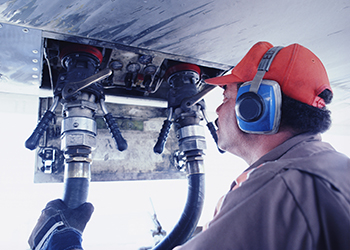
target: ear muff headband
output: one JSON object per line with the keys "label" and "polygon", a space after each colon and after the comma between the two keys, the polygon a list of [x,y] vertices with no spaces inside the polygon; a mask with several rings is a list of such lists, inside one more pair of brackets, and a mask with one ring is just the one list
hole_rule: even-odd
{"label": "ear muff headband", "polygon": [[259,64],[257,73],[251,83],[250,90],[248,91],[252,92],[257,93],[259,89],[261,83],[265,74],[269,69],[271,65],[273,60],[276,55],[283,47],[281,46],[277,46],[268,50],[265,54],[261,60]]}
{"label": "ear muff headband", "polygon": [[[265,74],[268,71],[273,60],[276,55],[283,47],[279,46],[270,49],[265,53],[259,64],[257,73],[252,81],[243,84],[238,92],[236,102],[236,114],[239,126],[242,130],[249,133],[268,134],[277,132],[280,116],[280,110],[281,99],[280,88],[277,82],[273,81],[268,81],[268,84],[263,84],[265,88],[260,88]],[[273,111],[273,115],[269,113]],[[249,91],[247,88],[249,85]]]}

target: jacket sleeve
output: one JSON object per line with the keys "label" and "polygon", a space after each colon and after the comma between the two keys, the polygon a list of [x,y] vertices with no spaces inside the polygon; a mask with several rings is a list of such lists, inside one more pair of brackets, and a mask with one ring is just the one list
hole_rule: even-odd
{"label": "jacket sleeve", "polygon": [[248,181],[239,188],[228,193],[220,211],[210,224],[209,228],[185,244],[180,250],[229,249],[267,249],[271,250],[290,249],[312,249],[312,236],[307,223],[302,212],[296,203],[293,194],[285,183],[283,178],[278,174],[272,178],[258,178],[253,181]]}
{"label": "jacket sleeve", "polygon": [[66,228],[68,229],[58,230],[52,233],[52,234],[48,239],[46,243],[43,247],[42,250],[74,250],[83,249],[82,246],[82,237],[80,233],[78,231],[71,228]]}

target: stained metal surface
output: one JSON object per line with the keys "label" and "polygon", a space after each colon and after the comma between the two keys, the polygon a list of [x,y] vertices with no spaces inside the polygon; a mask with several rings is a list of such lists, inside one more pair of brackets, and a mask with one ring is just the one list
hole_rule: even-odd
{"label": "stained metal surface", "polygon": [[349,63],[345,56],[349,51],[346,41],[349,36],[349,1],[343,1],[309,0],[305,1],[299,0],[293,2],[272,0],[264,1],[234,1],[228,0],[210,1],[206,0],[184,1],[144,1],[132,0],[110,1],[76,0],[71,1],[21,0],[3,2],[0,6],[0,21],[64,34],[77,35],[82,37],[99,39],[136,47],[166,52],[178,55],[184,55],[200,59],[234,65],[254,42],[261,40],[267,40],[277,45],[286,45],[290,43],[298,42],[310,48],[323,59],[331,72],[331,77],[336,81],[342,77],[333,72],[341,72]]}
{"label": "stained metal surface", "polygon": [[297,42],[311,49],[324,62],[336,95],[336,102],[340,101],[348,107],[350,70],[350,61],[348,57],[350,50],[348,43],[350,36],[350,1],[305,0],[287,1],[270,0],[264,1],[213,0],[175,1],[168,0],[146,1],[131,0],[109,1],[79,0],[50,1],[42,0],[15,0],[9,1],[3,0],[0,4],[0,23],[5,24],[14,24],[25,27],[62,34],[78,36],[87,39],[91,38],[123,45],[152,50],[229,65],[235,65],[255,42],[262,40],[269,41],[275,45],[286,45]]}
{"label": "stained metal surface", "polygon": [[35,85],[39,86],[41,81],[42,61],[42,31],[37,29],[23,27],[6,24],[0,24],[0,39],[1,43],[0,62],[0,83],[11,83],[19,86],[24,84],[31,85]]}
{"label": "stained metal surface", "polygon": [[[166,108],[162,107],[154,107],[122,104],[106,103],[109,111],[115,118],[124,137],[127,141],[130,149],[120,152],[116,147],[115,142],[102,118],[103,114],[100,110],[96,116],[97,127],[96,148],[92,153],[91,178],[92,181],[115,181],[138,180],[161,179],[181,179],[186,177],[186,172],[177,170],[174,160],[174,153],[178,148],[178,141],[173,130],[170,133],[164,151],[161,155],[153,153],[153,148],[164,120],[167,116]],[[34,180],[37,183],[54,182],[63,182],[63,152],[59,152],[61,147],[60,135],[62,118],[61,114],[61,104],[56,110],[56,119],[49,127],[42,138],[37,149],[36,164],[34,174]],[[55,159],[54,169],[45,172],[45,164],[42,160],[41,154],[46,149],[55,149],[57,153]],[[40,98],[39,117],[43,114],[51,104],[51,98]]]}

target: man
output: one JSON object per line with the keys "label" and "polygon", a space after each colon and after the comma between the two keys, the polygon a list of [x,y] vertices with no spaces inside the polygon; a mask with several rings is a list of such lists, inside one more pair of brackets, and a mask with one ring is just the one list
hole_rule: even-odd
{"label": "man", "polygon": [[[219,147],[244,159],[250,166],[233,184],[231,189],[222,200],[218,207],[214,218],[209,224],[209,228],[180,248],[181,250],[196,249],[350,249],[350,162],[348,158],[338,153],[328,144],[321,142],[320,134],[330,127],[330,113],[324,106],[331,101],[332,92],[326,72],[321,62],[311,51],[297,44],[291,45],[273,52],[268,71],[260,63],[268,52],[273,46],[266,42],[256,43],[229,75],[206,80],[206,83],[220,85],[225,89],[223,102],[217,109],[218,141]],[[281,117],[276,126],[271,126],[265,131],[251,125],[262,121],[264,114],[252,114],[239,105],[250,105],[256,110],[255,102],[246,97],[245,101],[236,96],[243,87],[254,85],[251,81],[258,81],[263,79],[276,81],[282,92]],[[276,98],[279,94],[273,94],[261,99]],[[260,83],[260,89],[265,82]],[[262,122],[259,127],[265,126]]]}
{"label": "man", "polygon": [[[337,152],[328,144],[321,141],[320,134],[330,127],[330,113],[325,107],[331,100],[332,92],[325,69],[320,61],[311,51],[297,44],[290,45],[284,48],[274,47],[265,41],[255,44],[237,66],[227,75],[206,80],[207,83],[218,85],[224,88],[224,101],[217,109],[218,143],[219,147],[244,159],[251,166],[234,181],[230,190],[221,200],[207,229],[177,249],[186,250],[211,249],[350,249],[350,162],[347,157]],[[32,238],[37,238],[34,230]]]}

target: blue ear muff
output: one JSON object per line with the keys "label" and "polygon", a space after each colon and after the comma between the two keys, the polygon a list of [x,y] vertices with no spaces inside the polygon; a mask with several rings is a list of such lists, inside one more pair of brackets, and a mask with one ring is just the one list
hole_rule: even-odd
{"label": "blue ear muff", "polygon": [[248,133],[259,134],[273,134],[278,131],[281,114],[281,106],[282,100],[280,86],[276,81],[268,80],[263,80],[264,75],[268,71],[275,56],[284,47],[278,46],[270,49],[265,53],[258,66],[257,73],[252,81],[246,82],[242,84],[237,93],[235,109],[238,125],[241,130]]}
{"label": "blue ear muff", "polygon": [[235,107],[237,120],[239,127],[244,132],[256,134],[273,134],[277,132],[279,127],[281,112],[281,101],[282,103],[281,91],[278,83],[270,80],[263,80],[260,85],[258,92],[256,93],[249,91],[251,87],[251,82],[244,83],[238,90]]}

